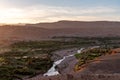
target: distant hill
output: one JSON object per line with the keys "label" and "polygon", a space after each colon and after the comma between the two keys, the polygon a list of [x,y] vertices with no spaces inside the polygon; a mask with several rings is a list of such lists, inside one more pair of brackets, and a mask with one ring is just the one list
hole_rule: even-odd
{"label": "distant hill", "polygon": [[30,24],[28,24],[21,26],[20,25],[16,26],[0,26],[0,40],[4,41],[8,40],[9,41],[13,40],[11,41],[20,40],[36,40],[47,39],[54,36],[77,36],[84,37],[89,36],[93,37],[98,36],[104,37],[105,36],[120,36],[120,22],[106,21],[94,21],[90,22],[78,21],[57,21],[59,22],[47,23]]}
{"label": "distant hill", "polygon": [[117,22],[113,21],[59,21],[57,22],[49,23],[45,23],[31,24],[27,24],[27,25],[40,27],[47,28],[79,28],[83,27],[87,28],[88,27],[93,27],[91,28],[96,27],[102,27],[100,28],[107,27],[119,27],[120,26],[120,22],[115,21]]}

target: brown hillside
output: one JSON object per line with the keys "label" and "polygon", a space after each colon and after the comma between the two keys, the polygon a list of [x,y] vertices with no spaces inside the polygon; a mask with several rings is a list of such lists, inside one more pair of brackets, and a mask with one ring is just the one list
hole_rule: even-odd
{"label": "brown hillside", "polygon": [[31,24],[28,24],[24,26],[0,26],[0,40],[6,40],[10,41],[17,40],[35,40],[48,39],[49,37],[58,36],[83,36],[81,37],[90,36],[103,36],[101,37],[108,36],[120,36],[120,22],[111,22],[105,21],[89,22],[72,21],[58,21],[60,22],[48,23]]}

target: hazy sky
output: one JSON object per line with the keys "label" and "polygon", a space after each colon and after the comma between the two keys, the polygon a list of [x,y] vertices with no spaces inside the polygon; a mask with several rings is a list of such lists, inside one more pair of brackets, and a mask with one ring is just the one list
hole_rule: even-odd
{"label": "hazy sky", "polygon": [[98,21],[103,20],[116,21],[120,21],[120,0],[0,0],[0,23],[30,23],[47,22],[51,22],[61,20],[71,20],[88,21],[93,21],[97,20]]}

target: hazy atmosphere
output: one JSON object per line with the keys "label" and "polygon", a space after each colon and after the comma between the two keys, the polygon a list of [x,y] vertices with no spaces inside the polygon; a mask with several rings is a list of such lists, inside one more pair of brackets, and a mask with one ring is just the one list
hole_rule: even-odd
{"label": "hazy atmosphere", "polygon": [[70,20],[87,21],[99,21],[103,20],[116,21],[120,21],[120,4],[120,0],[0,0],[0,23],[14,24],[15,23],[30,23],[47,22],[52,22],[62,20]]}
{"label": "hazy atmosphere", "polygon": [[120,0],[0,0],[0,80],[120,80]]}

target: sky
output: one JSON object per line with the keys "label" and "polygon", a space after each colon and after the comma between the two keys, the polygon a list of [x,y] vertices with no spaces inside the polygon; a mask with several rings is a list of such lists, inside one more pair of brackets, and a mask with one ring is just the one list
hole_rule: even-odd
{"label": "sky", "polygon": [[0,23],[10,24],[23,23],[31,23],[48,22],[55,22],[61,20],[85,21],[120,21],[120,0],[0,0]]}

